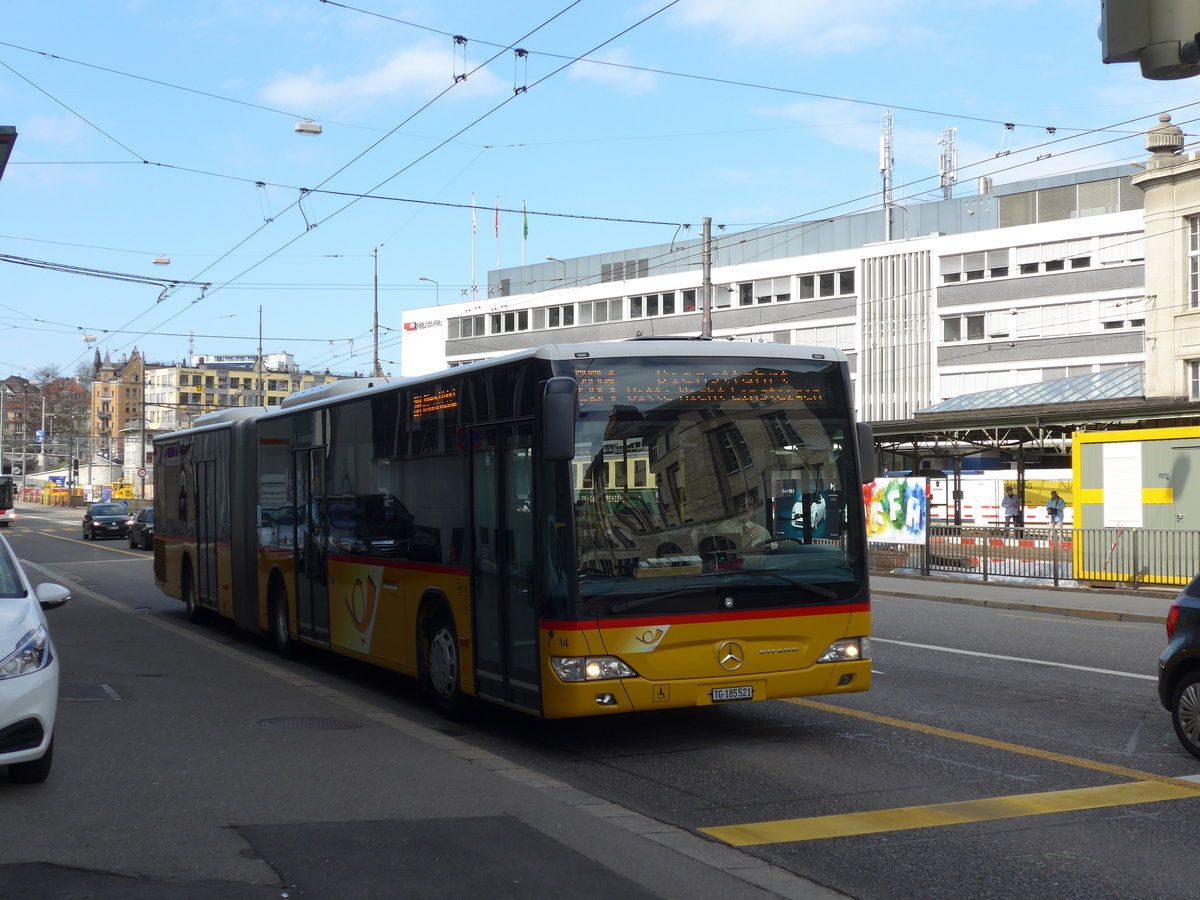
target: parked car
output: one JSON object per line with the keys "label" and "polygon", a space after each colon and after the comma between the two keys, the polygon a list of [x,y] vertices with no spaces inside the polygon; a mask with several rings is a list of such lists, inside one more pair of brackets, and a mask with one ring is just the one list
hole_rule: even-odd
{"label": "parked car", "polygon": [[129,512],[122,504],[113,502],[92,503],[85,512],[82,524],[83,538],[94,540],[103,537],[126,537],[129,532]]}
{"label": "parked car", "polygon": [[1161,702],[1171,715],[1175,731],[1182,746],[1194,756],[1200,758],[1200,574],[1176,596],[1169,611],[1166,626],[1168,643],[1159,660],[1159,676],[1158,689]]}
{"label": "parked car", "polygon": [[51,768],[58,693],[59,670],[57,658],[43,610],[63,605],[71,597],[68,588],[52,583],[43,583],[34,588],[5,538],[0,535],[0,766],[7,766],[9,781],[35,783],[45,781]]}
{"label": "parked car", "polygon": [[140,547],[146,550],[153,549],[153,507],[142,507],[137,510],[129,520],[129,544],[130,548]]}

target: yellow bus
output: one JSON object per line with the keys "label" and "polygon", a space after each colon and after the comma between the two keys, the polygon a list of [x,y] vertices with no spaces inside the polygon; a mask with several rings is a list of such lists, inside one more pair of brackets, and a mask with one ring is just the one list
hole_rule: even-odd
{"label": "yellow bus", "polygon": [[407,380],[359,379],[333,383],[288,397],[277,408],[231,409],[199,418],[192,428],[155,439],[155,578],[162,591],[185,602],[190,619],[216,614],[269,638],[283,655],[308,644],[416,677],[436,704],[452,715],[472,696],[548,718],[589,715],[868,690],[870,613],[861,484],[873,476],[870,428],[853,422],[847,361],[839,350],[696,340],[636,341],[548,346]]}

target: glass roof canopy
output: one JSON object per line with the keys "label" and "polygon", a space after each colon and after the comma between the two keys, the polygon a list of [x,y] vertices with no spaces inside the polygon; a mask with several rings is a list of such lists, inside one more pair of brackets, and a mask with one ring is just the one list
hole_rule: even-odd
{"label": "glass roof canopy", "polygon": [[1011,410],[1015,408],[1064,404],[1068,403],[1134,399],[1144,397],[1144,375],[1142,366],[1136,365],[1105,370],[1097,373],[1037,383],[983,391],[951,398],[915,413],[915,417],[937,416],[970,410]]}

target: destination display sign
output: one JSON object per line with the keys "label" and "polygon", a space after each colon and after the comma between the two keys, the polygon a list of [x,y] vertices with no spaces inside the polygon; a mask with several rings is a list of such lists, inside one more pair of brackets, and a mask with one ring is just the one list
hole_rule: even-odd
{"label": "destination display sign", "polygon": [[615,405],[656,405],[670,402],[706,405],[739,402],[778,403],[783,402],[822,403],[826,398],[821,386],[793,384],[795,373],[772,369],[737,370],[719,366],[643,370],[606,368],[579,369],[575,372],[579,383],[579,402],[583,407],[590,404]]}

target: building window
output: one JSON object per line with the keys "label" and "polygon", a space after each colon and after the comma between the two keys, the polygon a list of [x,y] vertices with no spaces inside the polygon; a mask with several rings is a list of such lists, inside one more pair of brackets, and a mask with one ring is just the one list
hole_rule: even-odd
{"label": "building window", "polygon": [[1200,308],[1200,216],[1190,216],[1188,220],[1188,306],[1193,309]]}
{"label": "building window", "polygon": [[986,316],[982,314],[970,314],[972,315],[952,316],[943,319],[943,343],[953,343],[963,341],[975,341],[984,340],[986,336]]}
{"label": "building window", "polygon": [[547,328],[564,327],[574,326],[574,307],[571,303],[566,305],[547,307]]}
{"label": "building window", "polygon": [[1200,399],[1200,361],[1191,361],[1187,362],[1188,372],[1189,400],[1195,401]]}

